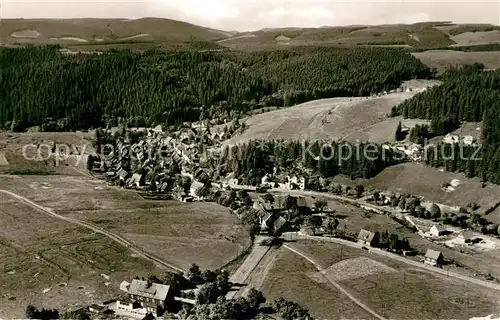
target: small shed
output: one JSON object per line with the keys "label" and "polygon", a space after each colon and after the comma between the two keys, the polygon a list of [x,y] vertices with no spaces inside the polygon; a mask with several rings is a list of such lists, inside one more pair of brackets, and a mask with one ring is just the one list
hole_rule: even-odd
{"label": "small shed", "polygon": [[444,260],[443,254],[439,251],[431,249],[428,249],[425,256],[424,261],[426,264],[434,266],[439,266],[443,264]]}

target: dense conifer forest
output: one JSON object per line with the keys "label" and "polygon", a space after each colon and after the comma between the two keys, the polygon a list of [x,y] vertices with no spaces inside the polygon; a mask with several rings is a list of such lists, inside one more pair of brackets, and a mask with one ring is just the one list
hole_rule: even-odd
{"label": "dense conifer forest", "polygon": [[402,115],[406,118],[431,119],[430,135],[440,135],[448,133],[456,129],[463,122],[482,122],[482,146],[468,147],[456,145],[445,145],[429,150],[426,159],[427,164],[437,167],[445,166],[447,170],[464,172],[470,177],[477,176],[484,180],[500,184],[500,71],[483,71],[483,66],[478,64],[451,69],[442,75],[443,85],[439,86],[418,94],[412,99],[406,101],[392,110],[392,116]]}
{"label": "dense conifer forest", "polygon": [[142,53],[126,51],[109,50],[99,55],[61,55],[56,47],[5,48],[0,50],[0,126],[20,130],[35,125],[43,125],[41,129],[46,131],[63,130],[74,130],[122,123],[136,126],[162,124],[173,125],[186,121],[197,121],[201,118],[231,118],[240,113],[263,106],[287,106],[313,99],[340,96],[352,96],[365,95],[399,86],[402,80],[431,77],[432,72],[418,60],[404,50],[381,48],[352,49],[342,48],[299,48],[261,52],[162,52],[150,50]]}

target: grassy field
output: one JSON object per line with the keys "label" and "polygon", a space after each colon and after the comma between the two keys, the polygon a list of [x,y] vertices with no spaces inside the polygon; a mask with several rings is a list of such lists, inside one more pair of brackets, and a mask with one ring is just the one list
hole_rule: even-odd
{"label": "grassy field", "polygon": [[394,133],[401,118],[387,118],[387,115],[394,106],[412,97],[421,90],[425,89],[427,85],[434,85],[439,83],[438,81],[412,80],[403,85],[412,88],[412,92],[395,93],[376,97],[350,98],[335,98],[312,101],[288,108],[273,111],[253,116],[244,121],[249,126],[245,132],[225,142],[227,144],[235,144],[254,139],[289,139],[293,140],[312,139],[344,140],[349,141],[363,140],[381,143],[394,140]]}
{"label": "grassy field", "polygon": [[136,257],[127,249],[105,237],[74,225],[45,215],[3,194],[0,198],[2,210],[0,217],[0,283],[0,318],[24,318],[24,310],[28,304],[44,307],[66,309],[101,302],[120,294],[119,285],[123,280],[129,280],[136,276],[146,276],[149,272],[157,274],[163,271],[148,261]]}
{"label": "grassy field", "polygon": [[[307,241],[289,244],[319,263],[349,292],[380,314],[391,319],[415,319],[419,318],[442,319],[468,319],[474,316],[486,316],[498,311],[498,293],[484,288],[448,278],[434,275],[428,272],[419,270],[401,263],[392,261],[355,249],[331,243],[320,243]],[[301,266],[298,261],[294,263],[289,261],[296,268],[307,268],[302,272],[308,272],[312,266],[308,264]]]}
{"label": "grassy field", "polygon": [[[250,244],[246,231],[239,223],[238,219],[225,208],[213,203],[182,203],[175,201],[164,201],[144,200],[135,191],[127,191],[107,186],[104,182],[82,177],[62,176],[5,176],[1,178],[4,188],[26,197],[40,205],[51,208],[60,214],[87,221],[121,235],[151,253],[181,268],[187,268],[193,263],[197,263],[203,268],[217,268],[227,263]],[[228,241],[224,238],[229,237],[232,241]]]}
{"label": "grassy field", "polygon": [[480,45],[485,44],[500,43],[500,26],[495,30],[487,31],[469,32],[465,32],[449,37],[457,44],[451,46],[461,46]]}
{"label": "grassy field", "polygon": [[262,288],[267,300],[271,302],[280,297],[293,301],[308,309],[313,317],[320,319],[371,319],[371,315],[366,312],[351,301],[323,279],[317,277],[317,271],[314,266],[304,259],[285,249],[281,249],[272,267],[266,277]]}
{"label": "grassy field", "polygon": [[428,66],[443,71],[450,66],[455,65],[461,65],[472,64],[476,62],[484,64],[487,69],[496,69],[500,67],[500,59],[498,59],[500,52],[496,51],[480,52],[468,52],[448,50],[430,50],[428,51],[411,53]]}

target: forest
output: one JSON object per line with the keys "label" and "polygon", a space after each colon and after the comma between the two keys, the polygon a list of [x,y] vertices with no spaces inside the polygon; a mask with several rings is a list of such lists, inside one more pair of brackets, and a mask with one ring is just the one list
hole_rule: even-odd
{"label": "forest", "polygon": [[464,122],[482,122],[481,144],[477,146],[441,145],[429,149],[425,160],[427,164],[436,167],[444,166],[447,170],[464,172],[470,177],[479,177],[484,181],[490,181],[500,185],[500,71],[484,71],[484,66],[479,64],[450,69],[442,75],[443,85],[431,89],[418,94],[413,98],[404,102],[392,109],[391,116],[402,115],[407,118],[431,119],[429,135],[434,136],[446,134],[455,130]]}
{"label": "forest", "polygon": [[405,50],[382,48],[298,48],[257,52],[206,52],[184,51],[162,52],[154,50],[135,52],[124,50],[108,50],[100,54],[63,55],[55,45],[21,48],[0,48],[0,127],[20,131],[36,125],[43,131],[60,131],[84,129],[123,124],[131,126],[156,125],[176,125],[186,121],[197,121],[201,118],[227,119],[263,106],[288,106],[314,99],[332,97],[365,95],[398,87],[403,80],[432,77],[433,72]]}

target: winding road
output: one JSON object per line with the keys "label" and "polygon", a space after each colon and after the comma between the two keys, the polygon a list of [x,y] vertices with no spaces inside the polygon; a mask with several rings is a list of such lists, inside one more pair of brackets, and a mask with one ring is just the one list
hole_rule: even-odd
{"label": "winding road", "polygon": [[0,193],[2,193],[17,199],[35,209],[55,218],[74,224],[78,225],[103,235],[109,238],[119,244],[130,249],[133,253],[157,264],[179,272],[183,272],[183,270],[148,253],[141,248],[122,237],[109,231],[80,220],[60,215],[54,212],[50,209],[37,204],[27,198],[6,190],[0,190]]}

